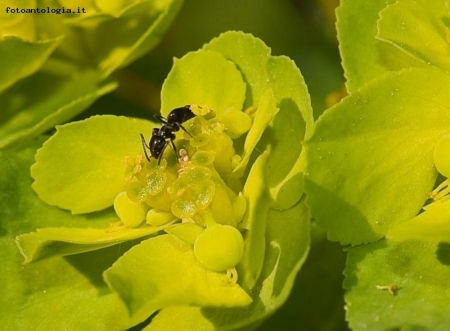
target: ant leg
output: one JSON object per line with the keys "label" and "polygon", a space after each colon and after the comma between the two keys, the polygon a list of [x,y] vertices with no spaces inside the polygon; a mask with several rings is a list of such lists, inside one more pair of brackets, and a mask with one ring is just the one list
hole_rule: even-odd
{"label": "ant leg", "polygon": [[174,143],[173,139],[170,139],[171,144],[174,150],[176,156],[178,157],[177,153],[177,149],[175,144]]}
{"label": "ant leg", "polygon": [[180,124],[178,124],[181,129],[185,132],[191,137],[194,137],[184,128],[185,127]]}
{"label": "ant leg", "polygon": [[162,149],[160,155],[159,153],[158,161],[158,165],[160,165],[161,160],[163,156],[164,151],[168,145],[167,141]]}
{"label": "ant leg", "polygon": [[166,120],[163,116],[156,114],[153,116],[162,123],[165,124],[167,124],[167,121]]}
{"label": "ant leg", "polygon": [[147,145],[146,141],[142,133],[140,135],[142,145],[146,159],[150,162],[150,157],[148,156],[147,149],[151,150],[150,149],[149,145]]}

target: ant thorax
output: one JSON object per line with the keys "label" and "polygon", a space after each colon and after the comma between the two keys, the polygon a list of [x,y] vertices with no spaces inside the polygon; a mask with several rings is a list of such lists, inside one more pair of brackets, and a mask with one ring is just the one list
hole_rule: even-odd
{"label": "ant thorax", "polygon": [[179,130],[173,130],[173,128],[168,126],[169,125],[163,125],[158,131],[157,135],[166,139],[169,139],[174,140],[176,137],[174,133],[173,132]]}
{"label": "ant thorax", "polygon": [[[140,134],[141,141],[146,158],[149,162],[151,157],[158,159],[158,164],[160,163],[164,152],[168,145],[171,144],[176,154],[177,150],[174,141],[176,137],[174,133],[181,129],[191,136],[193,136],[183,127],[182,123],[196,116],[190,109],[190,105],[186,105],[186,106],[173,109],[168,115],[167,119],[159,115],[154,116],[163,124],[160,129],[154,127],[149,143],[145,140],[144,135]],[[150,156],[148,155],[148,151],[150,152]]]}

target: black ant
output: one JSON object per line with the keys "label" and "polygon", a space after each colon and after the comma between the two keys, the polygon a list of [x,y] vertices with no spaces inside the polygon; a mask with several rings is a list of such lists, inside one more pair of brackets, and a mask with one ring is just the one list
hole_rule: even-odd
{"label": "black ant", "polygon": [[[163,124],[161,128],[154,128],[149,143],[147,143],[142,133],[140,135],[143,148],[146,159],[149,161],[151,157],[158,159],[158,165],[160,164],[162,157],[164,151],[170,142],[176,154],[177,150],[173,140],[177,137],[173,134],[181,129],[186,132],[189,136],[193,137],[181,124],[196,116],[190,109],[190,105],[186,105],[186,106],[173,109],[168,115],[166,119],[158,114],[154,116]],[[147,150],[149,150],[151,155],[149,157]]]}

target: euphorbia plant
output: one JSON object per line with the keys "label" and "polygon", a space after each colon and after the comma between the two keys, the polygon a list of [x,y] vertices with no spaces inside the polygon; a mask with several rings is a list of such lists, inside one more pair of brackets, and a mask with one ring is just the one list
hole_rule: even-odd
{"label": "euphorbia plant", "polygon": [[[338,13],[337,31],[349,95],[325,112],[313,127],[309,97],[302,77],[291,59],[273,56],[260,40],[235,31],[221,35],[199,50],[176,60],[162,88],[161,118],[168,118],[173,109],[183,107],[194,115],[180,122],[184,129],[161,135],[167,142],[163,156],[147,160],[139,135],[144,135],[147,153],[156,148],[147,142],[166,124],[115,116],[98,116],[58,126],[52,136],[43,135],[34,141],[30,139],[77,113],[102,93],[115,87],[102,79],[127,59],[120,47],[104,48],[95,66],[99,71],[64,86],[56,98],[31,109],[30,115],[7,122],[0,146],[17,146],[20,141],[28,145],[0,153],[1,225],[0,257],[3,263],[0,324],[7,329],[63,329],[123,330],[138,324],[147,330],[223,330],[255,328],[284,302],[308,251],[310,215],[315,229],[324,229],[331,240],[349,246],[344,282],[347,319],[352,330],[416,329],[448,330],[449,226],[449,124],[449,13],[446,1],[366,1],[342,0]],[[6,91],[0,105],[10,105],[7,117],[23,105],[22,92],[43,79],[38,74]],[[316,274],[307,278],[311,295],[298,298],[320,297],[329,279],[318,279]],[[134,14],[133,6],[146,6],[137,1],[129,8],[104,7],[109,17]],[[58,40],[41,44],[38,65]],[[48,104],[59,110],[39,121]],[[160,11],[155,27],[164,27],[164,14]],[[31,117],[26,130],[13,126]],[[318,258],[309,272],[323,270]],[[143,49],[129,45],[130,54],[140,54]],[[71,23],[85,26],[82,19]],[[15,236],[26,265],[15,244]],[[95,2],[99,8],[107,3]]]}
{"label": "euphorbia plant", "polygon": [[[112,116],[98,116],[60,126],[36,153],[36,162],[31,168],[34,191],[46,203],[71,212],[75,221],[80,218],[80,226],[67,226],[62,218],[57,226],[45,227],[43,221],[37,231],[19,236],[17,241],[28,267],[47,272],[65,273],[64,267],[53,266],[53,271],[47,270],[52,262],[78,260],[77,270],[96,279],[89,291],[102,288],[105,297],[119,312],[115,317],[119,329],[142,321],[159,311],[147,328],[161,330],[166,325],[179,330],[196,329],[208,325],[207,329],[227,329],[255,325],[283,303],[304,260],[309,246],[309,214],[302,201],[304,161],[301,142],[309,133],[312,117],[308,93],[298,69],[289,58],[271,56],[267,47],[259,40],[243,33],[229,32],[213,40],[199,51],[191,53],[176,61],[163,86],[161,115],[165,117],[175,108],[187,105],[195,116],[182,124],[184,129],[177,132],[174,141],[177,152],[169,144],[160,160],[154,158],[146,160],[139,135],[149,136],[154,128],[162,125],[148,121]],[[93,256],[100,259],[104,253],[105,261],[101,267],[89,264]],[[90,302],[99,310],[110,309],[91,296]],[[85,325],[81,315],[73,324],[80,327]],[[62,281],[71,289],[69,278]],[[48,325],[59,325],[57,318]]]}
{"label": "euphorbia plant", "polygon": [[[449,106],[450,102],[449,13],[446,1],[416,1],[402,0],[387,3],[382,0],[365,3],[343,0],[337,12],[337,28],[349,96],[330,109],[316,122],[314,132],[306,143],[308,166],[306,185],[307,203],[318,224],[327,229],[328,238],[349,246],[344,286],[346,290],[347,319],[352,330],[416,329],[433,330],[445,330],[449,328],[448,308],[450,304],[448,282],[450,276],[448,243],[449,221],[448,197],[443,197],[448,190],[436,170],[444,176],[448,175],[449,150],[446,141],[450,126]],[[430,205],[431,198],[438,198]]]}
{"label": "euphorbia plant", "polygon": [[[117,82],[107,79],[116,70],[130,64],[157,45],[182,5],[182,0],[145,1],[113,1],[91,0],[74,2],[63,0],[37,1],[26,0],[18,2],[5,2],[0,15],[0,94],[0,148],[10,148],[27,142],[57,125],[68,121],[79,114],[100,97],[114,90],[118,86]],[[44,10],[51,9],[56,10],[71,9],[73,13],[50,14],[50,13],[33,14],[28,11],[37,9]],[[11,9],[18,10],[14,14]]]}

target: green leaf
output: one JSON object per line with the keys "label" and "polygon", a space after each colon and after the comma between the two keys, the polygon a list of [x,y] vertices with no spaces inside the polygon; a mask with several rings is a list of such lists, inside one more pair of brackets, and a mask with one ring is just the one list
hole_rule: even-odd
{"label": "green leaf", "polygon": [[12,147],[30,140],[59,124],[65,122],[80,113],[101,96],[110,92],[116,88],[116,83],[106,81],[102,83],[98,74],[88,72],[76,78],[64,78],[54,75],[42,73],[38,73],[24,80],[10,89],[0,96],[0,107],[2,111],[0,115],[0,148]]}
{"label": "green leaf", "polygon": [[268,88],[263,95],[260,100],[256,114],[251,127],[247,134],[244,145],[242,158],[240,163],[233,169],[233,173],[237,174],[237,178],[241,178],[245,170],[250,159],[250,157],[259,140],[269,124],[273,119],[279,110],[275,105],[274,101],[274,95],[272,90]]}
{"label": "green leaf", "polygon": [[413,330],[448,330],[450,325],[447,308],[450,304],[450,290],[448,286],[448,281],[450,277],[449,245],[438,245],[433,242],[425,242],[411,241],[400,244],[383,240],[373,244],[349,248],[344,286],[347,291],[345,298],[347,305],[347,319],[352,330],[388,330],[392,329]]}
{"label": "green leaf", "polygon": [[180,59],[176,59],[173,67],[163,85],[161,97],[161,113],[166,116],[172,109],[189,104],[206,105],[219,115],[226,110],[230,108],[238,110],[242,110],[245,94],[246,87],[243,81],[240,73],[232,62],[228,61],[221,55],[215,52],[205,51],[192,52]]}
{"label": "green leaf", "polygon": [[61,330],[69,326],[73,329],[84,330],[122,330],[141,322],[144,318],[137,316],[130,319],[127,310],[118,296],[111,292],[101,278],[102,273],[117,257],[117,253],[121,254],[126,250],[124,245],[119,250],[115,247],[88,253],[72,256],[66,258],[58,257],[25,266],[20,265],[22,258],[18,252],[13,239],[3,237],[0,241],[2,268],[3,272],[0,278],[2,284],[0,301],[3,308],[0,317],[0,321],[4,330],[36,330],[37,326],[40,330]]}
{"label": "green leaf", "polygon": [[203,49],[217,52],[235,64],[241,72],[247,85],[244,109],[258,104],[264,93],[270,86],[268,86],[268,75],[266,69],[267,62],[270,57],[270,48],[265,45],[261,40],[256,38],[249,34],[245,34],[241,32],[226,32],[215,38],[203,47]]}
{"label": "green leaf", "polygon": [[[247,86],[247,93],[244,108],[257,106],[261,98],[267,89],[271,88],[274,92],[276,100],[277,106],[282,111],[296,111],[300,113],[303,118],[302,126],[306,125],[308,130],[313,121],[311,103],[306,84],[298,68],[293,61],[284,56],[270,56],[270,49],[261,40],[256,38],[251,35],[240,32],[231,31],[225,33],[214,39],[203,47],[203,49],[215,51],[220,53],[226,58],[236,64],[237,68],[241,71]],[[294,107],[288,103],[292,103],[296,106]]]}
{"label": "green leaf", "polygon": [[[430,2],[426,1],[423,5],[418,2],[400,0],[381,11],[378,23],[378,31],[377,38],[393,45],[411,56],[427,65],[431,64],[448,71],[450,70],[450,45],[448,39],[448,33],[449,29],[444,23],[438,13],[430,10]],[[444,7],[443,1],[431,1],[431,2],[440,3]],[[448,7],[442,14],[448,14]]]}
{"label": "green leaf", "polygon": [[[16,238],[16,242],[19,247],[20,251],[25,258],[24,264],[57,255],[72,255],[95,250],[115,245],[128,241],[151,235],[161,230],[164,227],[146,226],[138,228],[127,228],[122,226],[118,228],[111,227],[104,229],[82,228],[64,228],[66,227],[37,229],[37,231],[32,233],[21,235]],[[112,220],[117,222],[117,219]]]}
{"label": "green leaf", "polygon": [[42,140],[34,141],[25,149],[13,152],[0,152],[0,261],[2,261],[2,271],[0,275],[0,305],[2,309],[0,316],[0,322],[4,330],[34,330],[38,327],[42,330],[61,330],[69,326],[73,329],[84,330],[114,330],[127,329],[143,320],[138,318],[130,320],[126,308],[118,297],[110,291],[102,279],[102,272],[112,264],[115,259],[129,248],[128,243],[92,252],[64,258],[58,257],[47,259],[38,263],[22,266],[23,259],[13,238],[22,233],[31,231],[39,227],[64,225],[81,227],[86,226],[105,227],[114,215],[111,210],[88,215],[77,216],[50,206],[39,200],[31,188],[29,169],[34,160],[35,149],[42,144]]}
{"label": "green leaf", "polygon": [[[157,45],[177,14],[183,2],[182,0],[173,0],[149,1],[138,1],[133,4],[122,9],[117,13],[118,17],[102,13],[94,18],[90,17],[84,18],[82,14],[80,18],[71,22],[75,27],[76,32],[81,26],[85,33],[81,35],[79,42],[83,42],[83,46],[90,50],[83,55],[87,61],[93,62],[90,55],[94,54],[94,60],[100,70],[104,73],[104,77],[109,76],[113,71],[126,66],[135,60],[147,53]],[[96,21],[97,25],[94,30],[92,27],[92,21]]]}
{"label": "green leaf", "polygon": [[281,307],[256,330],[260,331],[281,330],[290,330],[292,325],[301,325],[303,330],[327,330],[344,331],[349,330],[345,320],[344,299],[344,292],[342,285],[344,278],[342,272],[345,266],[346,254],[340,244],[326,240],[325,233],[312,222],[311,227],[311,235],[312,239],[311,248],[306,261],[297,275],[295,283],[291,293],[285,304]]}
{"label": "green leaf", "polygon": [[[381,77],[348,97],[326,112],[317,122],[314,134],[306,143],[308,170],[306,186],[308,196],[307,201],[317,222],[328,230],[328,235],[331,240],[338,240],[343,244],[356,244],[374,241],[383,237],[392,225],[415,216],[422,206],[434,183],[437,174],[434,168],[433,154],[434,146],[441,135],[449,131],[450,123],[447,110],[450,103],[450,95],[441,87],[450,85],[450,77],[437,70],[425,69],[408,69]],[[410,83],[421,81],[421,86]]]}
{"label": "green leaf", "polygon": [[212,40],[204,49],[218,52],[234,63],[241,72],[247,85],[247,93],[244,108],[257,106],[266,90],[270,89],[274,92],[275,106],[280,109],[270,125],[270,130],[262,137],[261,146],[270,145],[271,151],[268,164],[270,191],[274,206],[281,209],[287,209],[293,206],[303,194],[301,173],[304,169],[304,163],[300,155],[302,148],[301,142],[305,137],[309,136],[313,121],[310,99],[306,85],[300,71],[293,61],[283,56],[271,56],[269,48],[260,40],[242,32],[227,32]]}
{"label": "green leaf", "polygon": [[0,38],[0,63],[7,64],[9,65],[2,65],[0,69],[0,92],[7,88],[19,80],[32,74],[38,70],[51,54],[61,41],[61,38],[50,39],[42,41],[30,42],[14,36]]}
{"label": "green leaf", "polygon": [[251,169],[244,187],[243,194],[247,201],[248,205],[242,226],[249,231],[245,234],[245,244],[244,254],[238,268],[239,273],[243,275],[241,282],[244,288],[252,289],[259,277],[264,263],[266,242],[265,241],[266,224],[270,201],[267,190],[267,174],[265,170],[268,154],[267,150],[256,160]]}
{"label": "green leaf", "polygon": [[68,209],[73,213],[86,213],[101,210],[112,205],[117,194],[125,190],[126,182],[124,173],[126,165],[125,161],[127,156],[134,157],[143,153],[139,137],[140,132],[150,132],[150,123],[146,121],[113,116],[96,116],[83,121],[72,123],[57,127],[57,131],[36,154],[36,162],[31,169],[31,174],[34,179],[33,188],[41,199],[47,203],[64,209]]}
{"label": "green leaf", "polygon": [[422,63],[412,58],[396,48],[375,38],[377,34],[377,23],[379,12],[389,4],[394,2],[394,0],[373,0],[369,2],[363,2],[348,0],[342,0],[339,7],[336,12],[337,18],[337,28],[339,45],[345,76],[347,80],[346,85],[348,92],[352,93],[373,79],[379,76],[394,70],[399,70],[402,68],[423,66]]}
{"label": "green leaf", "polygon": [[250,297],[236,284],[232,282],[225,273],[218,273],[204,269],[196,259],[191,245],[185,243],[171,235],[163,235],[155,238],[149,239],[136,246],[123,256],[109,269],[105,273],[105,279],[112,289],[118,293],[127,306],[132,315],[143,312],[148,315],[166,306],[181,304],[191,304],[207,306],[218,306],[227,307],[248,305],[251,301]]}
{"label": "green leaf", "polygon": [[[12,13],[3,14],[0,26],[0,35],[16,35],[28,40],[34,40],[38,38],[62,38],[62,41],[56,50],[55,55],[49,59],[49,63],[59,62],[84,68],[97,68],[103,78],[109,76],[112,72],[127,65],[146,54],[158,44],[169,27],[181,7],[183,0],[139,1],[85,1],[74,7],[72,2],[64,1],[52,10],[65,8],[65,13],[61,12],[57,15],[19,15]],[[35,71],[43,65],[48,68],[48,63],[42,63],[46,60],[37,51],[36,58],[30,59],[30,63],[36,62]],[[28,47],[21,47],[18,54],[14,51],[10,53],[14,58],[12,62],[17,62],[21,53],[28,54]],[[28,0],[29,4],[23,3],[21,9],[32,8],[36,3]],[[26,16],[24,19],[10,19],[14,17]],[[48,40],[40,40],[34,44],[46,42]],[[25,69],[29,64],[24,62]]]}
{"label": "green leaf", "polygon": [[271,313],[282,305],[290,294],[296,274],[306,258],[309,247],[309,211],[302,202],[290,209],[283,211],[269,210],[267,218],[267,243],[265,261],[261,275],[252,291],[253,295],[253,302],[249,305],[244,307],[227,309],[185,306],[166,307],[153,318],[151,324],[144,330],[149,331],[163,330],[168,331],[193,331],[202,330],[209,331],[228,330],[246,328],[252,329]]}
{"label": "green leaf", "polygon": [[112,220],[117,219],[112,208],[101,212],[80,216],[76,216],[57,208],[51,207],[39,199],[31,188],[32,180],[30,176],[30,167],[34,160],[36,149],[41,146],[44,139],[43,138],[31,142],[27,148],[22,150],[5,152],[0,152],[0,225],[3,229],[0,234],[8,236],[12,241],[15,236],[28,232],[34,231],[36,228],[60,226],[62,224],[69,227],[88,227],[103,228],[107,227]]}
{"label": "green leaf", "polygon": [[412,240],[420,240],[441,241],[450,243],[450,200],[446,199],[445,201],[437,201],[425,207],[425,211],[417,216],[407,221],[401,223],[391,228],[387,234],[387,238],[399,241]]}
{"label": "green leaf", "polygon": [[270,58],[267,64],[267,69],[279,111],[272,122],[261,143],[268,143],[271,151],[268,161],[268,179],[274,208],[283,209],[288,209],[298,202],[304,192],[303,183],[303,173],[306,169],[302,142],[310,135],[313,127],[312,111],[308,91],[303,77],[293,61],[286,57],[279,56]]}

